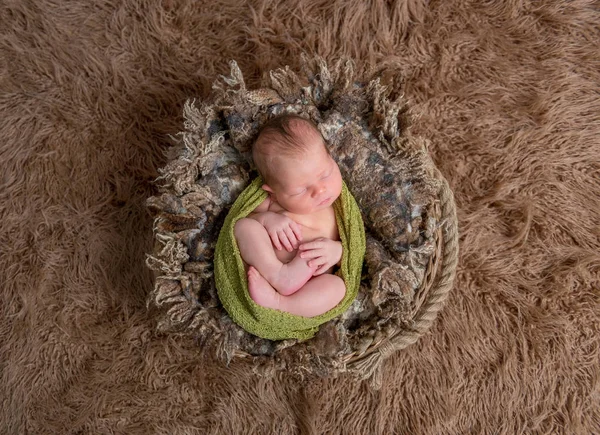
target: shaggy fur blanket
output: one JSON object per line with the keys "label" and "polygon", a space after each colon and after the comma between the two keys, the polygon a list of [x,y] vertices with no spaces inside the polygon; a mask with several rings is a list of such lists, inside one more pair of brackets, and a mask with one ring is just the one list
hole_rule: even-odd
{"label": "shaggy fur blanket", "polygon": [[[598,224],[600,181],[600,4],[593,0],[532,2],[301,0],[297,2],[157,0],[40,1],[0,0],[0,433],[247,434],[389,433],[432,434],[481,433],[600,434],[600,235]],[[456,194],[461,238],[460,262],[453,292],[430,332],[411,347],[389,358],[383,368],[381,390],[345,378],[296,380],[282,373],[272,380],[253,376],[250,365],[241,359],[225,368],[203,353],[191,337],[156,333],[156,313],[145,304],[154,282],[143,261],[152,244],[152,223],[144,199],[156,193],[153,181],[168,160],[169,135],[181,130],[183,105],[188,96],[208,97],[215,76],[228,72],[228,61],[236,58],[250,86],[256,88],[265,72],[286,64],[295,68],[300,52],[323,55],[329,62],[347,55],[364,69],[379,72],[390,87],[402,89],[416,115],[412,132],[431,141],[430,154]]]}

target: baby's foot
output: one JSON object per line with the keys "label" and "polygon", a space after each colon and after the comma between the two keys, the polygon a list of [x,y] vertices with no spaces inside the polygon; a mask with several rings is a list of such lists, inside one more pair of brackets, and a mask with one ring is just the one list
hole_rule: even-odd
{"label": "baby's foot", "polygon": [[293,260],[286,264],[283,264],[280,270],[268,278],[268,281],[274,289],[278,291],[282,295],[288,296],[294,293],[298,290],[303,287],[312,276],[316,269],[316,267],[309,267],[306,259],[301,258],[299,251]]}
{"label": "baby's foot", "polygon": [[281,296],[258,271],[255,267],[250,266],[248,270],[248,287],[250,296],[258,305],[269,308],[279,309]]}

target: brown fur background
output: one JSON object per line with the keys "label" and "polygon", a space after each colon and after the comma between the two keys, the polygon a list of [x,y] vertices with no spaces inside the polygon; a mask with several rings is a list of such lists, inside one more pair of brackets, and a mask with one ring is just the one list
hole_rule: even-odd
{"label": "brown fur background", "polygon": [[[96,1],[0,0],[0,371],[0,433],[234,434],[239,433],[558,434],[600,434],[600,49],[600,4],[596,1],[530,1],[320,0],[283,1],[101,0]],[[143,261],[151,243],[151,220],[144,206],[170,143],[167,135],[181,130],[182,107],[186,97],[207,97],[216,74],[228,74],[227,61],[235,58],[252,86],[270,69],[287,64],[296,68],[301,51],[334,59],[346,54],[365,68],[377,67],[396,89],[402,84],[417,116],[413,132],[430,140],[433,158],[456,192],[462,248],[455,291],[431,331],[415,345],[387,360],[380,392],[346,378],[293,381],[282,374],[274,380],[256,379],[243,362],[223,368],[210,361],[189,337],[154,334],[155,316],[144,305],[153,280]]]}

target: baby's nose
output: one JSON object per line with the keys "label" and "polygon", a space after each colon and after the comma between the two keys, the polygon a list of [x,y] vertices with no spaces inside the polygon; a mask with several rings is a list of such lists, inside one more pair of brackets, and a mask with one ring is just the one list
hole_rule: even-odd
{"label": "baby's nose", "polygon": [[315,190],[314,196],[321,196],[326,190],[326,189],[325,185],[319,185]]}
{"label": "baby's nose", "polygon": [[312,197],[318,197],[322,195],[326,190],[326,186],[323,184],[321,184],[312,191]]}

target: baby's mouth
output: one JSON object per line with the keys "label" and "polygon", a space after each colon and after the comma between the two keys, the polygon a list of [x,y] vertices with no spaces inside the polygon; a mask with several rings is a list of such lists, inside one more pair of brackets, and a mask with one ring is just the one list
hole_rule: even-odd
{"label": "baby's mouth", "polygon": [[325,199],[318,204],[320,207],[320,205],[324,205],[328,203],[329,201],[330,203],[331,197],[329,197]]}

